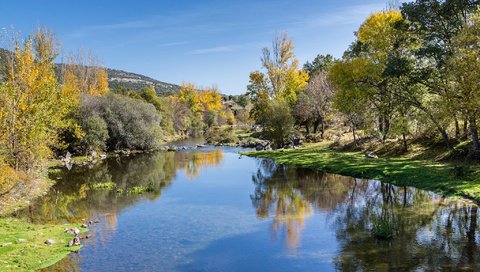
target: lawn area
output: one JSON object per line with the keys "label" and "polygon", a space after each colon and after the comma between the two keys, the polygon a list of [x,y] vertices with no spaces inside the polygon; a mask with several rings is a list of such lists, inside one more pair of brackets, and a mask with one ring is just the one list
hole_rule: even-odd
{"label": "lawn area", "polygon": [[[442,195],[449,196],[460,196],[480,201],[480,178],[478,166],[455,163],[441,163],[425,160],[418,160],[410,158],[400,157],[381,157],[377,159],[367,159],[363,152],[348,152],[338,151],[331,148],[327,143],[308,145],[302,148],[294,149],[271,151],[256,151],[241,153],[252,157],[269,158],[273,158],[278,163],[297,167],[312,168],[327,172],[356,177],[379,180],[401,186],[412,186],[418,188],[436,192]],[[467,172],[458,177],[458,172]]]}
{"label": "lawn area", "polygon": [[[66,246],[68,242],[74,235],[63,232],[65,228],[74,227],[80,228],[75,225],[39,225],[31,224],[23,220],[12,218],[0,218],[0,271],[33,271],[50,266],[63,258],[69,253],[80,248],[79,246],[71,247]],[[51,245],[46,245],[45,242],[49,238],[56,242]]]}

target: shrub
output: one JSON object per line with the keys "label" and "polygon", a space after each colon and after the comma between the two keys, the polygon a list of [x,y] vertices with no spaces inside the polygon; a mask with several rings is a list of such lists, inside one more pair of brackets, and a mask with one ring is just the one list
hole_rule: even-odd
{"label": "shrub", "polygon": [[84,131],[85,135],[83,139],[87,149],[93,150],[96,149],[106,150],[106,142],[109,138],[107,124],[104,119],[97,115],[98,114],[93,113],[93,114],[87,116],[83,119],[81,121],[82,130]]}
{"label": "shrub", "polygon": [[[144,150],[157,148],[160,143],[160,139],[162,135],[162,131],[160,126],[161,116],[156,110],[154,106],[143,101],[116,94],[108,94],[108,95],[96,97],[84,97],[80,112],[81,123],[94,120],[96,115],[103,119],[107,126],[108,134],[107,148],[110,150],[115,150],[124,148]],[[97,119],[96,124],[101,126]]]}
{"label": "shrub", "polygon": [[20,178],[14,169],[9,166],[4,165],[0,165],[0,195],[2,195],[9,192],[8,191],[20,180]]}
{"label": "shrub", "polygon": [[266,138],[272,140],[277,147],[281,147],[289,140],[294,127],[294,119],[291,112],[289,104],[285,100],[281,99],[276,99],[268,103],[267,107],[261,114],[261,124],[263,127],[263,132]]}

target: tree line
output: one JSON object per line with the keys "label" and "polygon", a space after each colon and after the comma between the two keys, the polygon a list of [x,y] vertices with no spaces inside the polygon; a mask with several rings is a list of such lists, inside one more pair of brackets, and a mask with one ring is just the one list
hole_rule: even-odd
{"label": "tree line", "polygon": [[245,97],[228,98],[221,95],[216,87],[203,89],[189,83],[183,84],[180,93],[167,96],[158,96],[153,86],[136,91],[121,87],[110,89],[108,83],[108,75],[94,54],[80,51],[61,57],[61,64],[54,64],[59,58],[59,43],[51,31],[39,28],[36,32],[24,39],[13,38],[13,49],[8,51],[7,60],[0,71],[6,76],[0,81],[0,167],[3,173],[10,173],[7,177],[0,175],[0,193],[4,192],[5,184],[10,184],[20,176],[26,179],[37,177],[49,158],[63,156],[68,152],[74,155],[84,155],[125,149],[138,150],[150,150],[158,148],[164,142],[181,137],[203,133],[213,127],[224,125],[233,125],[239,120],[248,121]]}
{"label": "tree line", "polygon": [[323,139],[325,128],[347,123],[352,133],[354,143],[358,143],[359,131],[365,136],[373,137],[383,143],[389,139],[400,139],[404,149],[408,149],[409,139],[439,137],[446,148],[455,151],[455,145],[468,138],[471,143],[470,155],[477,154],[480,150],[477,122],[480,106],[479,92],[480,64],[480,20],[479,1],[466,0],[417,0],[405,3],[397,8],[392,8],[371,14],[361,25],[355,33],[356,38],[340,59],[335,59],[330,55],[320,55],[311,62],[307,62],[301,70],[293,51],[293,44],[285,34],[275,38],[271,49],[264,49],[261,58],[263,71],[251,72],[248,92],[255,104],[252,115],[264,128],[264,134],[280,146],[291,140],[295,132],[294,128],[304,128],[306,134],[319,131]]}

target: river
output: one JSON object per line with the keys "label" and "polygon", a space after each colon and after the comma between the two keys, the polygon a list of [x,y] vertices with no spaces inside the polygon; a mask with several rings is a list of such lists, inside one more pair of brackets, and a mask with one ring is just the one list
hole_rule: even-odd
{"label": "river", "polygon": [[[426,191],[392,186],[383,183],[330,174],[312,170],[281,166],[268,159],[257,159],[238,155],[239,149],[209,147],[195,151],[161,152],[109,159],[99,165],[89,168],[74,167],[70,170],[63,169],[50,174],[58,182],[48,194],[16,214],[37,223],[83,223],[90,219],[100,222],[91,226],[91,239],[82,240],[84,247],[77,253],[73,253],[45,271],[334,271],[401,271],[480,270],[480,257],[477,206],[467,201],[447,199]],[[155,191],[142,194],[128,194],[106,189],[93,189],[92,183],[114,182],[118,188],[127,190],[136,186],[152,186]]]}

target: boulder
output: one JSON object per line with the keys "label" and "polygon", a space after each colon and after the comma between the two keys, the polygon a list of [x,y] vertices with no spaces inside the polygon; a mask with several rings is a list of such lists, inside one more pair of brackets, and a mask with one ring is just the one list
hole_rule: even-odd
{"label": "boulder", "polygon": [[68,247],[77,246],[81,244],[80,242],[80,238],[77,236],[76,236],[71,240],[69,241],[67,245]]}
{"label": "boulder", "polygon": [[80,232],[81,231],[77,228],[65,228],[64,232],[66,233],[75,234],[73,235],[78,235]]}
{"label": "boulder", "polygon": [[365,154],[365,157],[368,159],[378,159],[378,156],[372,152],[371,151],[367,151]]}
{"label": "boulder", "polygon": [[55,244],[55,241],[52,239],[47,239],[44,243],[47,245],[51,245]]}

